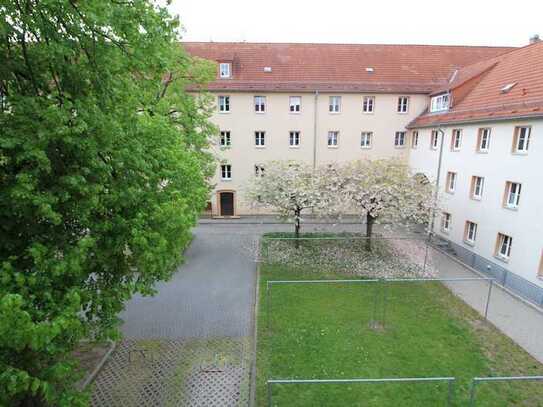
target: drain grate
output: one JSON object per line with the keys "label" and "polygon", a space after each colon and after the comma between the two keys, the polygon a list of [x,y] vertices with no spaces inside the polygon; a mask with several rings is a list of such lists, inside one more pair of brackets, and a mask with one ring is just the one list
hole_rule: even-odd
{"label": "drain grate", "polygon": [[158,406],[221,407],[248,406],[249,400],[250,366],[252,358],[251,338],[215,338],[197,339],[167,340],[163,339],[149,340],[125,340],[120,343],[94,382],[92,401],[92,406],[153,407]]}

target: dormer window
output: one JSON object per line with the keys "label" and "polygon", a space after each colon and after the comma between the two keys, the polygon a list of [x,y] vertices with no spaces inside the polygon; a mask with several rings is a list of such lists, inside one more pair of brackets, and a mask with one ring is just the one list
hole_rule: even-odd
{"label": "dormer window", "polygon": [[219,72],[220,78],[231,78],[231,64],[227,62],[221,62],[219,66]]}
{"label": "dormer window", "polygon": [[444,111],[449,109],[449,95],[450,94],[446,93],[431,98],[431,109],[430,107],[431,112],[437,112]]}

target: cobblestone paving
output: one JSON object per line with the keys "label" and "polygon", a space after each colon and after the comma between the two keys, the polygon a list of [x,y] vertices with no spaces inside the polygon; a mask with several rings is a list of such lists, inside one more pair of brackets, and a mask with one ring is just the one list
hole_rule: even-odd
{"label": "cobblestone paving", "polygon": [[251,341],[243,338],[222,338],[202,339],[198,338],[178,340],[123,340],[96,380],[92,400],[92,405],[103,406],[140,406],[144,407],[167,406],[187,406],[192,407],[215,406],[247,406],[249,399],[249,383],[251,360]]}
{"label": "cobblestone paving", "polygon": [[[273,224],[214,223],[210,221],[197,226],[194,241],[186,253],[186,261],[170,281],[157,284],[157,294],[152,297],[135,296],[127,305],[122,315],[124,340],[120,343],[94,382],[92,405],[96,407],[115,406],[129,407],[180,406],[214,407],[247,406],[249,402],[251,365],[254,359],[253,350],[254,307],[256,276],[256,242],[263,232],[291,230],[293,225]],[[330,227],[316,224],[306,227],[306,231]],[[340,225],[340,228],[360,229],[359,225]]]}

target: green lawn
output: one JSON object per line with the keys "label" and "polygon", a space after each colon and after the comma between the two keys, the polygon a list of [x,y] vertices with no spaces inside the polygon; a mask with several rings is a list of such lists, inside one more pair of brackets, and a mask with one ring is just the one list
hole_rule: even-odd
{"label": "green lawn", "polygon": [[[262,263],[260,269],[260,296],[258,316],[257,395],[259,406],[267,406],[266,379],[313,378],[371,378],[451,376],[457,378],[453,406],[467,406],[469,383],[474,376],[542,375],[543,367],[514,343],[480,318],[478,314],[439,283],[394,283],[385,287],[380,283],[294,285],[273,285],[268,298],[266,287],[267,280],[352,279],[352,275],[330,272],[329,268],[302,267],[298,264],[294,268],[283,262],[279,264]],[[273,404],[278,406],[444,406],[447,398],[447,386],[444,382],[418,384],[333,384],[273,385]],[[482,384],[478,389],[478,406],[543,406],[543,387],[540,383],[518,383]]]}

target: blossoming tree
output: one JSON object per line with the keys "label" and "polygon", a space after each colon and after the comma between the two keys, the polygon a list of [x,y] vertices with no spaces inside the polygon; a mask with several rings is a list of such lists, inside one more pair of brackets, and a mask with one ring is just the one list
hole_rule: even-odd
{"label": "blossoming tree", "polygon": [[433,199],[432,195],[433,187],[431,183],[421,181],[420,177],[414,176],[410,173],[408,166],[394,159],[358,161],[344,165],[343,170],[344,184],[341,192],[361,217],[365,217],[366,223],[367,249],[371,251],[371,239],[373,231],[373,225],[381,219],[385,219],[390,222],[400,223],[409,222],[420,224],[428,221],[433,205]]}
{"label": "blossoming tree", "polygon": [[311,166],[305,163],[294,161],[271,161],[265,165],[265,176],[256,176],[247,186],[247,197],[252,205],[271,208],[282,217],[294,220],[295,237],[299,238],[303,211],[316,207],[319,200],[319,191],[316,173]]}

